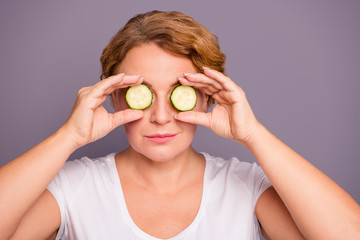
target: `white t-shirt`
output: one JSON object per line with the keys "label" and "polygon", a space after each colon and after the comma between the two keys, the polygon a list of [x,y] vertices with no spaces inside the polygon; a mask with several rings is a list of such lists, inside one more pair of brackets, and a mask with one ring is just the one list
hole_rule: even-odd
{"label": "white t-shirt", "polygon": [[[56,239],[103,240],[123,239],[130,240],[159,240],[143,231],[132,221],[126,206],[115,162],[115,152],[104,157],[96,159],[90,159],[86,157],[76,160],[66,162],[63,168],[47,188],[53,194],[57,201],[61,212],[61,224]],[[242,162],[235,158],[228,160],[211,156],[206,153],[202,153],[206,159],[206,164],[204,177],[203,192],[200,208],[193,222],[183,231],[170,240],[177,240],[181,239],[192,240],[214,240],[231,239],[255,240],[260,239],[260,228],[255,213],[255,205],[260,195],[271,185],[261,168],[255,163]]]}

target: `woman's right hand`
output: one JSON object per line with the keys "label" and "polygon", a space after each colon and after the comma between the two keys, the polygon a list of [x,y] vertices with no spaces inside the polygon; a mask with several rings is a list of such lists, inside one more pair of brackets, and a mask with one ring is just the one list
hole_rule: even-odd
{"label": "woman's right hand", "polygon": [[106,99],[108,95],[115,91],[117,89],[142,84],[143,78],[138,75],[131,75],[119,74],[108,77],[92,86],[81,88],[78,93],[76,101],[69,117],[62,127],[67,133],[71,135],[76,148],[78,148],[87,144],[95,141],[105,136],[110,132],[119,126],[126,123],[142,118],[143,114],[142,110],[134,110],[128,109],[114,113],[115,114],[108,113],[102,104]]}

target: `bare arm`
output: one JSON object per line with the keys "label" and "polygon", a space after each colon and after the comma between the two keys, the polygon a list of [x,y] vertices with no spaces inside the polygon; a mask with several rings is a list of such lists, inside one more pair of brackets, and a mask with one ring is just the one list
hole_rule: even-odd
{"label": "bare arm", "polygon": [[61,215],[59,207],[56,200],[52,194],[46,189],[30,208],[24,216],[18,226],[14,234],[8,239],[13,240],[25,240],[55,239],[58,230],[61,222]]}
{"label": "bare arm", "polygon": [[262,232],[264,237],[269,240],[304,240],[304,237],[296,225],[293,219],[288,210],[279,196],[273,187],[270,187],[261,195],[257,202],[255,211],[258,219],[261,224]]}
{"label": "bare arm", "polygon": [[14,232],[25,213],[33,204],[60,170],[68,157],[75,149],[72,141],[63,129],[61,129],[27,152],[0,168],[0,215],[5,217],[0,218],[0,227],[1,239],[7,236]]}
{"label": "bare arm", "polygon": [[[249,139],[245,145],[254,155],[266,174],[289,211],[299,229],[307,239],[360,239],[360,208],[353,198],[332,180],[268,131],[265,127],[260,124],[250,139]],[[275,200],[270,198],[271,199],[267,200],[271,202]],[[269,229],[265,229],[265,231],[272,231]],[[271,223],[268,228],[272,228]]]}
{"label": "bare arm", "polygon": [[[111,114],[106,111],[102,106],[107,96],[117,89],[139,84],[143,81],[140,76],[128,76],[123,74],[119,74],[108,78],[92,86],[81,89],[69,118],[61,128],[49,137],[25,153],[0,168],[0,216],[7,216],[0,218],[0,239],[8,239],[17,229],[24,218],[30,219],[26,215],[30,212],[32,212],[31,216],[38,216],[41,211],[45,214],[49,214],[41,208],[32,208],[32,206],[39,206],[35,203],[40,199],[48,206],[52,206],[51,201],[55,200],[48,196],[45,200],[39,196],[46,194],[45,190],[47,186],[60,170],[71,153],[80,147],[103,137],[120,125],[127,122],[133,121],[142,117],[142,112],[128,109]],[[34,226],[34,228],[28,228],[28,231],[37,232],[36,228],[43,228],[43,226]],[[58,218],[53,221],[45,222],[47,224],[59,223]],[[53,211],[56,217],[56,211]]]}
{"label": "bare arm", "polygon": [[[256,212],[265,231],[270,238],[274,235],[276,239],[295,239],[299,237],[299,230],[306,239],[360,239],[360,207],[346,192],[323,173],[273,135],[261,124],[257,120],[248,102],[244,91],[229,78],[220,72],[205,68],[203,74],[198,73],[188,74],[179,80],[182,84],[195,86],[212,96],[218,103],[211,112],[207,113],[190,111],[191,112],[182,112],[177,115],[178,120],[191,123],[204,125],[220,136],[239,142],[250,150],[257,160],[273,185],[280,198],[276,194],[266,191],[259,199]],[[294,227],[295,222],[298,231],[285,231],[274,233],[274,229],[276,229],[282,224]],[[284,210],[285,205],[290,214],[286,214]],[[282,211],[274,211],[275,207]]]}

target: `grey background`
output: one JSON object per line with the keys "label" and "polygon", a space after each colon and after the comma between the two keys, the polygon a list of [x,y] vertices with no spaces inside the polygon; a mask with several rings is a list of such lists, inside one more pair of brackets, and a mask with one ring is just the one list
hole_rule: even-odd
{"label": "grey background", "polygon": [[[256,116],[269,130],[334,180],[360,202],[359,182],[360,158],[359,129],[360,117],[359,99],[360,81],[360,2],[355,0],[323,1],[304,0],[294,1],[281,0],[245,1],[186,0],[176,1],[129,0],[128,1],[0,1],[0,71],[1,75],[0,88],[0,139],[1,165],[5,164],[51,134],[64,123],[70,112],[79,88],[97,83],[100,73],[100,55],[110,38],[135,14],[155,9],[181,11],[193,17],[219,36],[222,49],[227,55],[227,74],[244,89]],[[251,162],[256,160],[243,146],[217,136],[204,127],[200,127],[192,145],[198,150],[225,157],[236,156],[242,160]],[[102,140],[79,149],[69,159],[74,159],[85,155],[95,157],[122,150],[128,145],[122,126]],[[110,109],[108,101],[105,105]]]}

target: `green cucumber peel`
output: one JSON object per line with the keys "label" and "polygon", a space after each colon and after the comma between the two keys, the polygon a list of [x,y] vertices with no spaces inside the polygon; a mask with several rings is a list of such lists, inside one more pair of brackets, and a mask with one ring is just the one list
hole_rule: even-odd
{"label": "green cucumber peel", "polygon": [[174,88],[171,94],[170,99],[171,102],[174,107],[175,108],[179,111],[189,111],[195,108],[197,100],[197,95],[195,90],[192,86],[180,85]]}
{"label": "green cucumber peel", "polygon": [[133,86],[129,87],[127,91],[125,96],[126,100],[127,103],[130,108],[136,110],[142,110],[147,108],[152,104],[153,94],[151,90],[148,86],[144,84],[139,84],[141,85]]}

